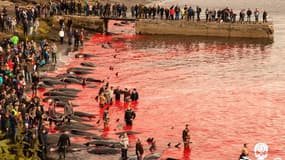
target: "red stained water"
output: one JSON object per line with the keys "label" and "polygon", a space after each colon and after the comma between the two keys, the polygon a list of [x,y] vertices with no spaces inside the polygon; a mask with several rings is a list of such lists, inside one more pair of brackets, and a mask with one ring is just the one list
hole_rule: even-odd
{"label": "red stained water", "polygon": [[[87,76],[95,78],[108,80],[111,86],[125,88],[137,88],[140,95],[139,101],[133,105],[137,115],[132,128],[126,128],[143,133],[129,137],[132,145],[138,137],[145,140],[149,137],[154,137],[156,140],[158,152],[164,152],[163,157],[173,157],[181,159],[203,160],[232,159],[238,159],[243,143],[249,143],[250,155],[254,159],[253,147],[256,143],[263,142],[269,145],[269,160],[278,157],[285,158],[285,115],[284,106],[285,102],[284,85],[285,80],[284,73],[284,56],[273,54],[272,45],[260,44],[253,42],[230,42],[215,40],[203,40],[186,38],[139,36],[125,34],[108,36],[94,35],[79,52],[95,54],[96,58],[71,60],[70,64],[60,69],[56,74],[63,72],[66,68],[78,66],[83,61],[94,62],[97,66],[93,74]],[[98,103],[94,99],[97,95],[99,87],[95,89],[85,88],[73,84],[72,87],[83,89],[79,99],[72,102],[81,105],[74,110],[98,114],[102,116],[103,110],[99,109]],[[121,130],[118,126],[123,125],[123,117],[126,104],[118,102],[110,106],[111,127],[103,132],[103,136],[118,138],[115,133]],[[189,124],[191,132],[191,151],[185,151],[181,148],[173,148],[174,145],[181,141],[182,134],[185,124]],[[111,42],[112,49],[105,49],[100,46],[106,42]],[[95,125],[98,118],[89,121]],[[170,141],[172,145],[168,150],[167,145]],[[110,65],[114,67],[113,71],[109,70]],[[144,142],[144,146],[147,151],[148,145]],[[117,36],[125,39],[118,41]],[[116,118],[120,118],[120,123],[116,122]],[[125,26],[123,30],[131,29]],[[74,57],[73,52],[69,57]],[[119,76],[114,76],[117,71]],[[103,128],[102,122],[99,127]]]}

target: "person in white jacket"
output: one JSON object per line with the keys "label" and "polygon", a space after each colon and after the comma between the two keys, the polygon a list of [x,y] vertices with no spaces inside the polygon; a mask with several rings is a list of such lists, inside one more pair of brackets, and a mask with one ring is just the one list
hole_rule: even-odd
{"label": "person in white jacket", "polygon": [[61,44],[63,44],[64,40],[64,34],[65,34],[63,29],[62,28],[59,32],[59,35]]}
{"label": "person in white jacket", "polygon": [[127,158],[127,152],[129,144],[129,142],[128,137],[126,132],[124,133],[122,133],[124,134],[120,136],[120,143],[122,147],[121,150],[121,156],[122,160],[127,160],[128,156]]}

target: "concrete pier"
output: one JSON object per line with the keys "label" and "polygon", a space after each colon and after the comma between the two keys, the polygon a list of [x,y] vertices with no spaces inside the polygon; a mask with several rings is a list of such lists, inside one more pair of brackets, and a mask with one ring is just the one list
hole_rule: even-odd
{"label": "concrete pier", "polygon": [[135,28],[137,34],[146,34],[169,35],[180,35],[195,36],[216,37],[239,38],[253,38],[268,39],[272,40],[274,31],[272,23],[263,23],[253,24],[255,23],[248,24],[232,23],[202,22],[195,22],[184,20],[173,20],[143,19],[139,19],[136,23]]}

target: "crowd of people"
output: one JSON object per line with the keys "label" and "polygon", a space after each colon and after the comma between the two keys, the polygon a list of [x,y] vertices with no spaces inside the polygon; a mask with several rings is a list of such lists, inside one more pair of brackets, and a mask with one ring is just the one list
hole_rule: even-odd
{"label": "crowd of people", "polygon": [[[49,117],[41,100],[38,96],[37,91],[38,85],[40,80],[39,75],[39,68],[44,64],[49,62],[49,52],[55,52],[56,48],[55,44],[49,44],[47,40],[44,40],[39,44],[31,40],[20,41],[15,43],[8,39],[2,41],[0,48],[0,66],[1,64],[0,73],[0,86],[1,90],[0,97],[0,132],[4,135],[1,139],[5,138],[10,139],[12,143],[16,143],[22,140],[25,142],[23,151],[25,156],[28,157],[34,156],[30,150],[38,146],[41,151],[37,155],[42,159],[46,159],[47,147],[48,129],[44,126]],[[29,97],[25,91],[32,88],[32,95]],[[23,140],[18,138],[23,137]]]}
{"label": "crowd of people", "polygon": [[[156,18],[171,20],[181,20],[185,19],[194,21],[195,19],[200,22],[202,12],[204,12],[206,22],[233,22],[231,23],[239,22],[243,23],[244,22],[252,22],[251,17],[254,17],[254,22],[259,22],[259,17],[261,16],[261,12],[256,8],[253,12],[251,9],[244,10],[246,9],[242,9],[239,14],[239,20],[237,20],[237,14],[233,10],[228,7],[221,9],[215,10],[217,9],[211,9],[207,8],[203,11],[199,6],[194,7],[185,5],[184,7],[176,6],[167,7],[159,6],[160,5],[156,6],[134,5],[136,6],[131,6],[131,16],[134,18],[155,19]],[[268,13],[264,10],[262,14],[262,18],[264,24],[267,22]],[[247,18],[246,20],[244,19]]]}
{"label": "crowd of people", "polygon": [[85,1],[65,0],[57,1],[53,0],[42,4],[39,4],[34,7],[33,8],[44,17],[52,16],[57,15],[77,15],[81,16],[82,15],[89,16],[93,15],[94,16],[103,16],[108,17],[112,16],[119,17],[126,17],[127,13],[127,7],[125,4],[121,3],[113,3],[115,4],[107,3],[101,3],[98,1],[90,3],[91,2]]}

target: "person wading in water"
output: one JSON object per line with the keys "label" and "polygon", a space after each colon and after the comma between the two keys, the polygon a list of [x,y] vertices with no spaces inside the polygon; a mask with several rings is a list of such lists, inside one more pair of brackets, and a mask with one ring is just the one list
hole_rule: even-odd
{"label": "person wading in water", "polygon": [[125,116],[124,116],[126,124],[126,125],[131,126],[132,126],[132,121],[135,119],[136,115],[134,111],[132,109],[130,103],[126,111],[125,112]]}
{"label": "person wading in water", "polygon": [[104,128],[107,128],[109,125],[110,118],[109,117],[109,107],[107,107],[104,112],[103,114]]}
{"label": "person wading in water", "polygon": [[189,144],[191,143],[190,140],[190,131],[188,127],[190,126],[187,124],[186,124],[185,128],[182,133],[182,139],[184,144],[184,148],[189,148]]}

